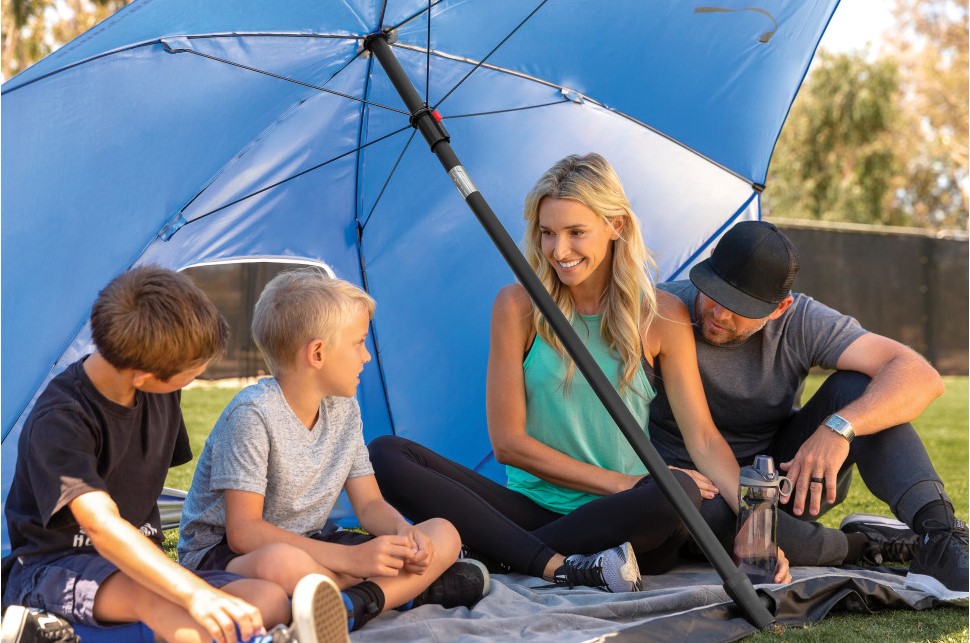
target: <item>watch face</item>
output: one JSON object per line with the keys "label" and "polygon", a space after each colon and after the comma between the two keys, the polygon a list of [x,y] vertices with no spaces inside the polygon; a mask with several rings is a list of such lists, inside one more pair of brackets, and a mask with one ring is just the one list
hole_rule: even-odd
{"label": "watch face", "polygon": [[854,431],[850,423],[839,415],[831,415],[824,423],[825,425],[834,431],[842,435],[848,440],[851,441],[854,437]]}
{"label": "watch face", "polygon": [[842,418],[838,416],[830,416],[826,422],[829,427],[837,431],[842,431],[848,424],[848,422]]}

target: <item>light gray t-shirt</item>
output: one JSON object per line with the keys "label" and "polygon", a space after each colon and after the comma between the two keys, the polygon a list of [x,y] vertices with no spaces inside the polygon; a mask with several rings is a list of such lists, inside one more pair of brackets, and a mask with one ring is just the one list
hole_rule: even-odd
{"label": "light gray t-shirt", "polygon": [[[698,290],[688,279],[659,285],[662,289],[679,297],[687,305],[694,328],[698,363],[704,389],[714,422],[740,461],[747,465],[756,454],[767,452],[777,432],[795,410],[804,380],[812,366],[834,370],[841,353],[857,338],[867,333],[855,319],[832,309],[804,294],[795,294],[793,304],[777,319],[768,322],[765,328],[740,344],[725,346],[711,345],[704,340],[697,323],[696,298]],[[662,372],[658,371],[657,396],[651,403],[649,428],[651,438],[662,454],[673,454],[673,460],[665,455],[668,465],[689,466],[691,461],[675,421],[664,389]]]}
{"label": "light gray t-shirt", "polygon": [[178,549],[180,563],[191,569],[197,566],[208,549],[221,542],[226,530],[224,490],[229,489],[258,493],[264,496],[263,518],[276,526],[301,535],[308,535],[322,529],[347,479],[374,474],[363,437],[359,406],[354,398],[328,397],[321,402],[318,420],[310,431],[305,427],[287,403],[275,378],[265,378],[237,394],[222,413],[206,442],[195,471],[194,478],[183,508]]}

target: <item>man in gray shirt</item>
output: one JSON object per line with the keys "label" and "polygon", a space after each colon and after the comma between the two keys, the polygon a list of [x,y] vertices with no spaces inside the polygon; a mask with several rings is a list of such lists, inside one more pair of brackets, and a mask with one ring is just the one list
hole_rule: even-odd
{"label": "man in gray shirt", "polygon": [[[792,565],[837,565],[850,562],[912,562],[906,585],[929,592],[942,600],[968,604],[967,526],[953,516],[953,507],[911,423],[944,390],[940,376],[919,354],[893,340],[864,330],[857,321],[790,289],[798,268],[797,250],[775,226],[765,222],[741,222],[724,235],[710,257],[692,268],[689,279],[659,286],[683,299],[694,325],[698,363],[712,417],[743,467],[752,463],[755,454],[770,454],[796,487],[779,517],[778,541]],[[853,463],[867,485],[904,524],[874,516],[850,516],[837,531],[812,520],[846,498]],[[662,373],[658,373],[657,396],[650,406],[650,438],[668,465],[694,470],[664,391]],[[702,502],[701,513],[730,552],[736,518],[720,495]],[[835,371],[811,399],[799,409],[801,389],[809,370],[815,366]],[[713,484],[695,471],[690,472],[703,492],[713,490]],[[737,489],[721,489],[720,494],[735,494]]]}

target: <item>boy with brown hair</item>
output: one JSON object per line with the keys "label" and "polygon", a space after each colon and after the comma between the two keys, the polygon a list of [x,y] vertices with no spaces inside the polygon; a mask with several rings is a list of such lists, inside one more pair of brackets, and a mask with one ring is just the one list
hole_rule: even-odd
{"label": "boy with brown hair", "polygon": [[[286,594],[279,586],[226,573],[193,574],[168,558],[161,548],[163,539],[157,502],[169,467],[187,463],[192,456],[180,406],[180,391],[224,351],[228,337],[228,325],[202,291],[183,275],[150,265],[120,274],[99,293],[89,321],[96,350],[51,380],[28,417],[19,440],[16,469],[5,507],[12,551],[3,561],[5,615],[2,640],[76,640],[67,622],[95,626],[142,621],[164,641],[233,641],[255,637],[287,641],[292,633],[281,626],[268,638],[265,627],[287,622],[291,613]],[[309,611],[318,592],[308,585],[293,611]]]}
{"label": "boy with brown hair", "polygon": [[[341,591],[347,614],[339,616],[347,630],[356,630],[384,610],[434,602],[446,607],[471,606],[488,591],[488,573],[478,562],[456,561],[461,539],[450,523],[437,517],[412,526],[381,496],[363,439],[360,410],[354,397],[364,365],[371,360],[365,344],[375,305],[370,296],[348,282],[331,278],[319,270],[304,270],[280,274],[267,285],[257,303],[252,327],[254,338],[274,376],[242,390],[228,405],[205,443],[183,511],[179,552],[181,563],[192,569],[224,569],[250,577],[273,580],[289,592],[306,573],[329,576]],[[327,519],[342,488],[346,490],[360,524],[373,535],[327,528]]]}

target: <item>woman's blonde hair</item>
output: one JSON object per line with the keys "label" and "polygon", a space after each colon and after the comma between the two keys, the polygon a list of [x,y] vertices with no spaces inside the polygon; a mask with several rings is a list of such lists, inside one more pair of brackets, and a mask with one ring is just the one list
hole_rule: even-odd
{"label": "woman's blonde hair", "polygon": [[[539,210],[542,200],[547,197],[575,201],[585,206],[612,226],[618,219],[623,222],[618,240],[614,241],[611,278],[603,295],[601,334],[604,343],[620,362],[619,376],[621,393],[631,385],[643,355],[641,335],[653,320],[656,308],[656,295],[652,276],[656,271],[656,264],[644,244],[639,224],[616,173],[610,164],[599,154],[592,153],[583,156],[571,155],[560,160],[540,178],[525,199],[524,216],[526,227],[524,243],[526,257],[542,282],[569,321],[577,315],[572,297],[542,252]],[[563,386],[568,386],[574,374],[575,365],[541,313],[533,308],[533,322],[539,336],[559,354],[567,365]]]}

